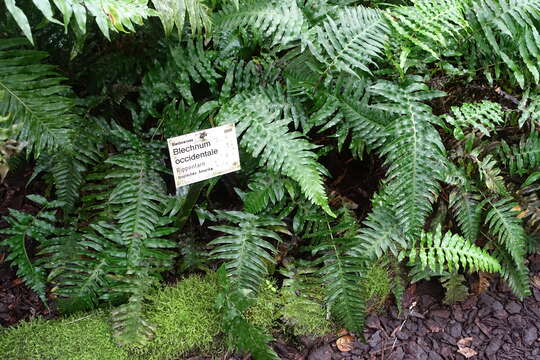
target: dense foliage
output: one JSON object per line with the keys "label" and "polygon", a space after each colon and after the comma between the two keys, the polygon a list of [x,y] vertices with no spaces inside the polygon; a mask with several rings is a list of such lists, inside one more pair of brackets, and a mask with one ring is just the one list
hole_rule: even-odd
{"label": "dense foliage", "polygon": [[[300,303],[324,298],[324,310],[349,329],[361,335],[366,310],[367,275],[374,265],[385,267],[399,306],[404,282],[439,276],[448,289],[447,300],[461,298],[463,272],[498,272],[519,298],[530,294],[526,255],[537,248],[540,225],[540,67],[540,0],[424,0],[402,1],[306,0],[108,0],[0,2],[0,177],[25,159],[36,163],[31,181],[44,181],[53,187],[49,197],[32,196],[42,210],[34,215],[12,209],[1,245],[6,247],[20,277],[45,301],[53,295],[66,313],[112,305],[112,330],[119,345],[142,346],[151,342],[156,328],[145,314],[146,297],[165,271],[175,268],[185,272],[220,267],[221,290],[215,302],[231,345],[262,359],[278,357],[266,344],[272,337],[248,323],[246,312],[268,277],[277,276]],[[167,138],[227,123],[235,123],[241,152],[242,171],[180,188],[175,195],[166,147]],[[349,153],[357,159],[383,158],[385,174],[365,216],[340,196],[322,162],[328,153]],[[236,203],[214,200],[233,188]],[[39,250],[33,258],[26,249],[31,238]],[[357,180],[370,174],[348,172],[346,176]]]}

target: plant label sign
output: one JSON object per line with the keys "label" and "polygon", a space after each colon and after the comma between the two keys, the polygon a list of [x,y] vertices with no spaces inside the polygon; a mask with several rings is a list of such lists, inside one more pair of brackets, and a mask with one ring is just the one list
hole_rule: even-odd
{"label": "plant label sign", "polygon": [[235,171],[240,170],[240,162],[235,128],[235,124],[228,124],[183,135],[168,139],[168,145],[175,182],[176,188]]}

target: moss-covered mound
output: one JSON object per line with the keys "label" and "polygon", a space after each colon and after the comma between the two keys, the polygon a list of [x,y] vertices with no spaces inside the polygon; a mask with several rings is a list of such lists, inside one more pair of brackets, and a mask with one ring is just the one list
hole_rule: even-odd
{"label": "moss-covered mound", "polygon": [[[214,276],[193,276],[181,281],[176,287],[168,287],[155,293],[151,298],[148,315],[150,320],[157,325],[155,338],[144,347],[139,349],[127,349],[118,347],[112,338],[108,315],[105,311],[97,311],[90,313],[73,315],[62,319],[45,321],[37,319],[0,332],[0,359],[21,360],[150,360],[162,360],[177,359],[190,352],[209,353],[219,348],[216,338],[220,331],[219,316],[214,307],[218,287]],[[264,306],[257,304],[249,311],[254,317],[268,320],[263,325],[270,326],[277,316],[274,308],[265,301]]]}

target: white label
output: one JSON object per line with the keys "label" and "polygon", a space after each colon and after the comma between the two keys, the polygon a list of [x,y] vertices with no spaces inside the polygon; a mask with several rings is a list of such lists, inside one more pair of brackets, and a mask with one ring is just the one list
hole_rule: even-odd
{"label": "white label", "polygon": [[175,182],[176,188],[235,171],[240,170],[240,164],[236,133],[234,124],[228,124],[221,126],[212,128],[168,139],[168,145]]}

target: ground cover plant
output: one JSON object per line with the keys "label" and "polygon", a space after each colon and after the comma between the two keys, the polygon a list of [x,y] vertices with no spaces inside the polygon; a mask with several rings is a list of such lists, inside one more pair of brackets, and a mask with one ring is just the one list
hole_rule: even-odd
{"label": "ground cover plant", "polygon": [[[149,297],[167,273],[217,272],[219,286],[214,302],[227,346],[258,359],[278,358],[268,343],[273,335],[250,317],[250,307],[269,285],[288,302],[279,310],[285,325],[310,317],[292,332],[332,327],[300,312],[319,313],[360,336],[366,313],[382,306],[391,291],[399,308],[405,284],[435,277],[446,287],[446,302],[458,301],[466,292],[464,273],[498,273],[520,299],[530,294],[526,255],[536,251],[540,226],[540,94],[537,87],[540,80],[540,0],[426,0],[406,1],[296,0],[217,0],[27,1],[4,0],[0,6],[0,180],[28,165],[34,168],[28,183],[42,181],[43,192],[29,196],[38,211],[10,210],[0,243],[20,278],[48,304],[57,306],[63,314],[110,308],[111,334],[119,347],[140,352],[160,338],[149,309]],[[228,123],[236,124],[242,171],[175,189],[165,139]],[[376,189],[362,204],[343,193],[340,183],[358,184],[372,176]],[[364,169],[337,169],[332,161],[343,155]]]}

